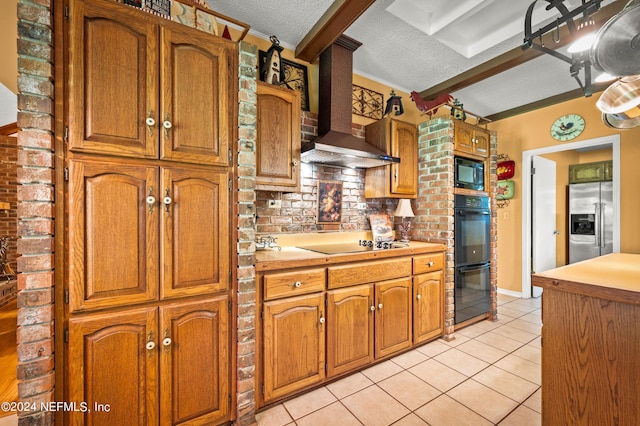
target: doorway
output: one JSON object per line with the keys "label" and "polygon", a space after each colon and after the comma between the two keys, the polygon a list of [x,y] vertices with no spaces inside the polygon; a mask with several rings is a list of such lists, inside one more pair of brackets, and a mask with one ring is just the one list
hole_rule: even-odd
{"label": "doorway", "polygon": [[531,262],[533,221],[531,197],[532,178],[531,173],[532,157],[546,154],[592,147],[611,148],[613,165],[613,186],[614,190],[613,203],[615,212],[613,222],[613,252],[620,252],[620,169],[620,139],[618,134],[604,137],[577,142],[523,151],[522,164],[522,263],[522,298],[532,298],[531,281]]}

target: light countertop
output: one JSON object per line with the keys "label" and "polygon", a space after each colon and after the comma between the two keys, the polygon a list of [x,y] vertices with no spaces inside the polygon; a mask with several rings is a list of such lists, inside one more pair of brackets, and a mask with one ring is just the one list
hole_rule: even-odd
{"label": "light countertop", "polygon": [[640,254],[613,253],[539,273],[532,276],[532,284],[540,287],[563,291],[627,303],[640,304]]}

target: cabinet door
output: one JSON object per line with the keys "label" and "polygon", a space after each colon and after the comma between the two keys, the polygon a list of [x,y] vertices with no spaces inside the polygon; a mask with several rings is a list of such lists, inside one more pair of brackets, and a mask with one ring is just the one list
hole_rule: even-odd
{"label": "cabinet door", "polygon": [[229,330],[227,296],[194,301],[178,303],[160,307],[160,327],[158,341],[160,356],[160,418],[163,425],[181,424],[188,421],[192,424],[218,424],[228,419],[230,387],[229,378]]}
{"label": "cabinet door", "polygon": [[[158,217],[162,212],[159,205],[158,170],[154,167],[126,165],[112,162],[70,161],[68,215],[69,237],[69,311],[98,308],[156,300],[158,293]],[[153,197],[153,203],[147,204],[147,197]]]}
{"label": "cabinet door", "polygon": [[160,70],[161,86],[161,102],[158,128],[160,133],[161,147],[161,158],[165,159],[195,163],[217,165],[228,165],[230,144],[233,134],[236,105],[235,99],[236,87],[235,45],[221,38],[213,37],[197,30],[186,28],[180,24],[167,22],[161,28],[161,39],[162,65]]}
{"label": "cabinet door", "polygon": [[457,122],[454,125],[454,149],[461,152],[468,153],[474,153],[473,129],[464,124]]}
{"label": "cabinet door", "polygon": [[363,285],[327,292],[327,375],[330,377],[370,363],[374,360],[374,324],[373,285]]}
{"label": "cabinet door", "polygon": [[223,290],[229,287],[229,173],[193,168],[162,168],[161,206],[159,212],[163,234],[163,246],[161,252],[163,269],[161,297],[174,297]]}
{"label": "cabinet door", "polygon": [[413,338],[414,344],[420,343],[442,334],[444,330],[444,279],[442,271],[437,271],[416,276],[413,279]]}
{"label": "cabinet door", "polygon": [[324,296],[322,292],[313,295],[290,298],[264,303],[263,338],[264,363],[263,367],[264,385],[264,398],[265,402],[282,396],[310,385],[320,382],[325,376],[325,335],[323,310],[324,306]]}
{"label": "cabinet door", "polygon": [[[110,312],[69,319],[68,375],[69,401],[84,402],[88,404],[89,411],[85,412],[75,411],[69,412],[69,425],[152,425],[158,423],[158,410],[157,406],[158,390],[158,357],[157,312],[155,307],[135,309],[118,313]],[[96,404],[108,405],[109,411],[96,410]]]}
{"label": "cabinet door", "polygon": [[69,148],[73,151],[89,152],[132,157],[158,158],[157,128],[148,129],[144,121],[150,116],[158,122],[158,78],[157,74],[158,54],[158,28],[142,13],[115,3],[73,1],[72,5],[69,50],[75,54],[70,55],[69,76]]}
{"label": "cabinet door", "polygon": [[486,157],[489,155],[490,149],[490,133],[481,129],[475,129],[473,138],[474,148],[474,153],[481,156]]}
{"label": "cabinet door", "polygon": [[261,82],[257,82],[257,124],[256,165],[256,189],[294,192],[299,189],[299,174],[301,126],[300,93],[296,91],[282,88]]}
{"label": "cabinet door", "polygon": [[375,287],[376,307],[375,330],[375,354],[376,358],[386,356],[411,346],[411,278],[403,278],[377,283]]}
{"label": "cabinet door", "polygon": [[418,154],[417,149],[417,131],[415,125],[393,120],[391,122],[391,151],[392,155],[400,158],[402,162],[391,164],[390,181],[391,192],[396,195],[413,196],[417,195],[417,158]]}

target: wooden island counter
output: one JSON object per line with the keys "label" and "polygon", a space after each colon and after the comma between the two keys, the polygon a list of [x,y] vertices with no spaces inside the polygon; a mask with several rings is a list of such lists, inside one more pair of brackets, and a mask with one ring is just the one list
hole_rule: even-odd
{"label": "wooden island counter", "polygon": [[542,425],[570,424],[609,425],[640,425],[640,255],[615,253],[532,275],[532,285],[543,287],[542,312]]}

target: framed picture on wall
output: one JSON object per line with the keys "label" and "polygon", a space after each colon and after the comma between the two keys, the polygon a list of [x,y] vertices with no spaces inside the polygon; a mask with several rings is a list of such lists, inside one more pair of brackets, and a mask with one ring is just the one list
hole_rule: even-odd
{"label": "framed picture on wall", "polygon": [[[293,62],[283,58],[281,58],[281,81],[284,86],[290,89],[300,92],[301,98],[301,110],[310,111],[308,88],[307,66]],[[258,69],[262,70],[262,66],[266,60],[266,51],[259,50]],[[260,80],[265,81],[265,76],[260,75]]]}
{"label": "framed picture on wall", "polygon": [[332,224],[341,223],[343,186],[342,182],[330,181],[318,181],[317,196],[318,194],[317,206],[317,224]]}

